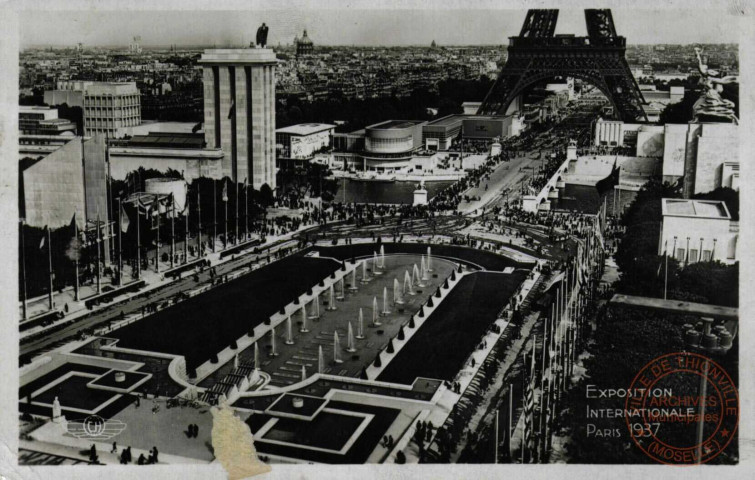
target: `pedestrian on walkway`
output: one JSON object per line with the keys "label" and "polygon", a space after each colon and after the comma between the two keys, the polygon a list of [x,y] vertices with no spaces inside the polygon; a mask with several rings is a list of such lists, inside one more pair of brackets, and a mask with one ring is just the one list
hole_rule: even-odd
{"label": "pedestrian on walkway", "polygon": [[112,445],[111,453],[117,453],[117,443],[114,441]]}
{"label": "pedestrian on walkway", "polygon": [[153,448],[154,463],[158,463],[158,450],[156,446]]}

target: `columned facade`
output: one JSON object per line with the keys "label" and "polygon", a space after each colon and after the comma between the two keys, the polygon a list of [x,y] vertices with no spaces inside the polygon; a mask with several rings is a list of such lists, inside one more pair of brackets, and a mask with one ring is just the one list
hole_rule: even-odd
{"label": "columned facade", "polygon": [[277,61],[272,49],[219,49],[205,51],[199,63],[203,66],[204,94],[204,128],[207,145],[222,149],[224,153],[222,164],[223,176],[227,176],[240,183],[245,179],[257,190],[266,183],[274,191],[276,187],[275,152],[275,68]]}

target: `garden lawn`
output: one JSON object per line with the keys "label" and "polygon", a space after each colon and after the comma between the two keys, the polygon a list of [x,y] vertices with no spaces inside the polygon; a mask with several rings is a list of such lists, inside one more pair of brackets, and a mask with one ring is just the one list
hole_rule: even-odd
{"label": "garden lawn", "polygon": [[465,360],[480,341],[483,335],[502,309],[509,301],[511,295],[526,277],[527,273],[518,271],[512,274],[505,274],[489,272],[477,272],[466,276],[460,281],[403,348],[398,353],[376,379],[381,381],[410,384],[418,377],[436,378],[442,380],[452,380],[461,368]]}

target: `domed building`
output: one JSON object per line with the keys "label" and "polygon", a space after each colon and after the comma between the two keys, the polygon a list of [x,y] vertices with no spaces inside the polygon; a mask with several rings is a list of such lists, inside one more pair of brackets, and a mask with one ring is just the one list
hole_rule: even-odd
{"label": "domed building", "polygon": [[294,39],[294,43],[296,48],[296,56],[308,55],[313,53],[314,48],[313,43],[308,36],[306,28],[303,32],[303,35],[301,39],[297,38]]}

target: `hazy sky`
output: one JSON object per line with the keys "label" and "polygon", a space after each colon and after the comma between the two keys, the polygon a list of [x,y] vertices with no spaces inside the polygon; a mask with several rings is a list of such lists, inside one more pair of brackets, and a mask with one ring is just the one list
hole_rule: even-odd
{"label": "hazy sky", "polygon": [[[329,10],[247,11],[142,11],[20,12],[21,48],[33,45],[73,45],[80,42],[88,46],[127,45],[133,36],[141,36],[141,45],[213,45],[244,45],[253,40],[257,28],[264,20],[270,28],[268,44],[289,43],[306,28],[315,45],[428,45],[433,39],[440,45],[491,44],[507,43],[507,37],[518,35],[527,10],[357,10],[351,9]],[[618,33],[628,38],[628,43],[738,43],[738,30],[734,22],[722,12],[710,10],[649,11],[612,9]],[[586,34],[583,10],[560,10],[556,33]]]}

